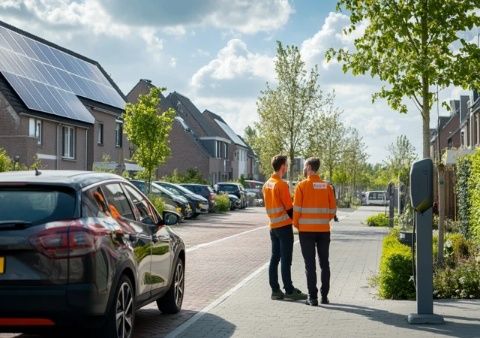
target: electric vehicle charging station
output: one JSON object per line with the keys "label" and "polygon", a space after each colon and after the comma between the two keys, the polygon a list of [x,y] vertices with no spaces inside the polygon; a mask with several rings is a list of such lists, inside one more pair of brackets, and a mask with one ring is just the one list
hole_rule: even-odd
{"label": "electric vehicle charging station", "polygon": [[442,316],[433,314],[433,268],[432,245],[433,211],[432,213],[433,199],[433,163],[431,159],[423,159],[413,163],[410,173],[410,190],[411,204],[415,211],[416,237],[416,246],[417,250],[416,263],[416,289],[417,313],[408,314],[408,322],[411,324],[443,324],[444,320]]}

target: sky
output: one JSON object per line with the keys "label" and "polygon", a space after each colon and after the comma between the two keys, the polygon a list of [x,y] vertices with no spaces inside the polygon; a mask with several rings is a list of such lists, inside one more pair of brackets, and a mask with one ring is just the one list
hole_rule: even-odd
{"label": "sky", "polygon": [[[381,82],[368,76],[355,77],[349,73],[344,74],[339,63],[325,63],[324,54],[328,48],[353,47],[353,37],[342,34],[343,28],[349,24],[348,14],[336,12],[336,1],[330,0],[171,0],[0,0],[0,20],[8,23],[86,56],[99,62],[126,95],[140,79],[150,79],[154,85],[167,88],[167,92],[176,91],[188,96],[201,111],[208,109],[222,116],[236,132],[242,135],[245,127],[257,120],[256,101],[266,82],[275,82],[274,65],[276,41],[299,47],[308,69],[318,64],[321,88],[327,93],[335,92],[335,103],[343,112],[342,118],[347,125],[358,129],[365,142],[370,163],[382,163],[388,155],[387,147],[401,134],[407,135],[420,155],[422,151],[422,134],[420,114],[412,102],[408,102],[409,114],[401,114],[392,110],[383,100],[372,104],[371,95],[380,88]],[[440,102],[468,93],[457,88],[449,88],[439,92]],[[432,127],[435,126],[437,110],[432,111]],[[440,107],[440,115],[450,114]]]}

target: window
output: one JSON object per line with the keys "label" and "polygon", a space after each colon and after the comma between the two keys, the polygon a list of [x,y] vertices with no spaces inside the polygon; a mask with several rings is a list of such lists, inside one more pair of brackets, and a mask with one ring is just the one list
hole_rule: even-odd
{"label": "window", "polygon": [[99,145],[103,145],[104,141],[104,125],[103,123],[99,123],[98,125],[97,138],[97,142]]}
{"label": "window", "polygon": [[116,219],[122,217],[131,220],[135,220],[134,214],[126,196],[121,187],[119,183],[105,185],[104,189],[102,189],[105,197],[108,203],[109,210],[111,215]]}
{"label": "window", "polygon": [[227,143],[224,143],[224,158],[227,159],[228,159],[228,147]]}
{"label": "window", "polygon": [[216,143],[216,148],[215,146],[216,152],[216,158],[221,158],[221,142],[219,141],[215,141]]}
{"label": "window", "polygon": [[134,189],[128,185],[124,185],[125,189],[131,200],[136,210],[137,216],[140,222],[148,224],[157,224],[158,220],[155,214],[152,210],[149,204],[145,198]]}
{"label": "window", "polygon": [[63,140],[62,145],[62,156],[65,158],[74,159],[75,157],[75,130],[73,127],[65,126],[62,129]]}
{"label": "window", "polygon": [[82,194],[82,217],[103,217],[110,216],[104,195],[99,187],[95,188],[92,188]]}
{"label": "window", "polygon": [[123,127],[123,123],[121,122],[116,122],[115,133],[115,146],[118,147],[122,147],[122,141]]}
{"label": "window", "polygon": [[40,145],[42,144],[42,121],[38,119],[33,118],[29,118],[29,136],[31,137],[35,137],[37,140],[37,144]]}

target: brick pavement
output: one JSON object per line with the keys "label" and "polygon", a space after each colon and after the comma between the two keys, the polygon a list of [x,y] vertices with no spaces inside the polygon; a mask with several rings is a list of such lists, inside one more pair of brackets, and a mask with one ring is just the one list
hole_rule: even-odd
{"label": "brick pavement", "polygon": [[[415,312],[415,302],[379,300],[375,295],[375,291],[369,287],[368,280],[377,270],[381,249],[381,242],[386,230],[370,228],[360,224],[372,210],[371,208],[361,208],[335,226],[331,250],[332,285],[330,296],[332,304],[318,307],[309,307],[299,302],[270,301],[267,272],[261,273],[232,295],[212,309],[182,332],[174,331],[171,336],[188,337],[329,337],[442,337],[446,336],[461,337],[480,337],[480,301],[449,300],[435,303],[435,313],[445,316],[446,324],[438,326],[413,326],[408,324],[406,318],[409,313]],[[303,263],[298,245],[296,245],[294,255],[293,278],[299,287],[306,291]]]}

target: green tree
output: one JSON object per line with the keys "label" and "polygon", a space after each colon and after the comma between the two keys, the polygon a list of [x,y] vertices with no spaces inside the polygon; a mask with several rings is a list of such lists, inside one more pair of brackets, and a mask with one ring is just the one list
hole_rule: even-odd
{"label": "green tree", "polygon": [[150,187],[150,183],[155,169],[170,156],[169,135],[172,127],[176,112],[171,108],[161,113],[158,112],[157,108],[160,102],[160,95],[164,88],[159,88],[153,87],[147,95],[140,95],[136,104],[127,103],[124,116],[125,124],[125,132],[129,140],[134,144],[135,148],[133,158],[138,164],[144,168],[146,178],[148,182],[147,187]]}
{"label": "green tree", "polygon": [[407,109],[403,99],[410,98],[418,105],[423,121],[423,158],[430,158],[430,110],[434,96],[433,90],[437,84],[441,89],[452,85],[467,88],[480,88],[480,50],[476,43],[467,41],[463,33],[480,25],[479,0],[359,0],[338,0],[337,11],[346,10],[350,15],[351,25],[344,31],[347,35],[355,32],[358,27],[366,25],[364,32],[354,41],[355,51],[344,49],[337,50],[331,49],[326,54],[327,60],[336,59],[343,64],[343,71],[352,71],[353,75],[368,74],[388,83],[372,96],[374,101],[379,98],[385,99],[393,109],[406,113]]}
{"label": "green tree", "polygon": [[318,72],[316,67],[307,72],[305,64],[301,57],[298,47],[294,46],[283,46],[281,42],[277,42],[277,57],[275,63],[275,68],[277,83],[275,87],[267,83],[266,89],[262,91],[257,103],[257,109],[259,116],[259,122],[255,123],[255,127],[257,134],[257,140],[255,149],[259,154],[264,172],[269,165],[271,157],[276,154],[282,152],[287,154],[290,160],[289,173],[290,183],[294,176],[293,162],[295,157],[303,154],[308,138],[308,131],[311,127],[313,119],[323,100],[323,95],[318,83]]}
{"label": "green tree", "polygon": [[398,181],[405,183],[408,183],[409,177],[409,171],[411,166],[415,160],[417,160],[418,156],[414,147],[405,135],[401,135],[397,137],[396,141],[388,146],[389,155],[386,161],[386,165],[389,172],[391,180]]}
{"label": "green tree", "polygon": [[335,97],[329,96],[324,107],[327,110],[321,112],[315,116],[311,130],[309,132],[309,138],[306,152],[307,156],[316,156],[320,158],[322,166],[322,170],[329,180],[333,182],[334,178],[334,171],[340,164],[342,160],[342,156],[346,145],[346,137],[347,129],[341,119],[342,111],[335,107],[333,101]]}
{"label": "green tree", "polygon": [[351,129],[350,132],[345,141],[345,148],[343,154],[343,161],[345,165],[347,175],[350,185],[351,189],[351,193],[349,197],[351,203],[353,195],[356,193],[358,181],[365,166],[368,156],[366,152],[366,147],[362,137],[359,134],[357,129]]}

